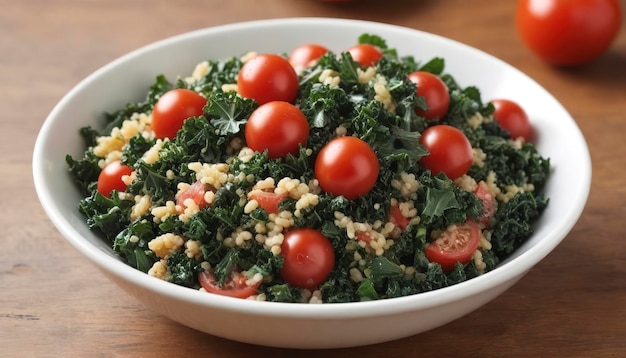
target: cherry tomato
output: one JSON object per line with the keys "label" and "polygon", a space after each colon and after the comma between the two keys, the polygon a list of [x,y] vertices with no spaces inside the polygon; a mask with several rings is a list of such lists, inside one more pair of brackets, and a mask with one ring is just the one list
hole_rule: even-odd
{"label": "cherry tomato", "polygon": [[313,290],[327,279],[334,266],[335,259],[333,247],[328,238],[323,235],[320,231],[309,228],[298,228],[287,232],[281,245],[281,252],[284,258],[284,264],[280,271],[280,275],[286,282],[295,287]]}
{"label": "cherry tomato", "polygon": [[260,281],[252,285],[247,284],[247,278],[242,274],[235,271],[231,272],[231,277],[220,287],[214,275],[210,272],[203,271],[198,274],[198,280],[201,286],[208,292],[225,296],[245,299],[252,295],[256,294],[258,291],[258,286],[262,283]]}
{"label": "cherry tomato", "polygon": [[393,205],[390,207],[389,218],[390,216],[390,221],[395,224],[395,226],[403,230],[407,227],[409,223],[409,219],[404,216],[401,211],[398,205]]}
{"label": "cherry tomato", "polygon": [[436,125],[426,129],[421,135],[420,142],[429,152],[429,154],[420,158],[420,162],[425,168],[430,170],[435,176],[443,172],[447,177],[453,180],[467,173],[472,164],[473,158],[473,153],[471,145],[466,136],[457,128],[447,125]]}
{"label": "cherry tomato", "polygon": [[97,182],[97,191],[104,196],[109,197],[112,191],[115,190],[119,192],[122,192],[126,190],[127,186],[122,180],[123,175],[131,175],[133,169],[128,166],[123,164],[119,161],[114,161],[106,165],[100,173]]}
{"label": "cherry tomato", "polygon": [[215,192],[215,190],[212,186],[208,184],[204,184],[199,181],[197,181],[178,196],[177,201],[177,205],[181,206],[182,208],[186,208],[185,201],[188,199],[192,199],[196,204],[201,209],[208,207],[209,205],[204,198],[206,192],[211,191]]}
{"label": "cherry tomato", "polygon": [[351,55],[354,61],[359,63],[363,67],[369,67],[374,65],[378,63],[381,58],[383,54],[381,50],[375,46],[368,44],[359,44],[352,47],[347,50]]}
{"label": "cherry tomato", "polygon": [[261,152],[267,150],[270,158],[276,158],[283,157],[290,153],[294,155],[298,153],[300,146],[305,146],[309,137],[310,129],[308,121],[302,112],[296,107],[290,103],[281,101],[272,101],[262,105],[252,112],[245,126],[245,137],[248,147],[256,151]]}
{"label": "cherry tomato", "polygon": [[457,224],[450,227],[431,243],[427,244],[424,250],[429,261],[440,264],[444,271],[449,271],[453,269],[455,264],[459,262],[464,265],[468,263],[471,259],[478,246],[480,237],[480,231],[474,221],[469,221],[463,224]]}
{"label": "cherry tomato", "polygon": [[275,54],[260,54],[247,61],[242,67],[238,75],[237,84],[238,92],[242,97],[255,99],[261,105],[273,101],[283,101],[292,103],[295,101],[299,88],[299,82],[298,77],[294,69],[287,59]]}
{"label": "cherry tomato", "polygon": [[199,94],[191,90],[185,89],[175,89],[167,92],[160,97],[153,108],[152,115],[152,128],[157,138],[174,138],[183,125],[184,120],[193,117],[199,116],[203,114],[203,108],[206,104],[207,100]]}
{"label": "cherry tomato", "polygon": [[618,32],[621,25],[621,12],[619,0],[518,0],[516,15],[516,24],[519,35],[530,50],[548,63],[559,66],[573,66],[587,63],[594,59],[610,47]]}
{"label": "cherry tomato", "polygon": [[415,110],[417,114],[427,119],[432,120],[440,119],[444,117],[448,110],[450,102],[450,96],[446,84],[437,76],[429,72],[423,71],[417,71],[408,75],[409,80],[413,82],[417,85],[416,94],[418,96],[424,97],[428,108],[425,110],[416,106]]}
{"label": "cherry tomato", "polygon": [[524,138],[525,141],[532,141],[532,134],[533,130],[528,117],[525,111],[520,105],[513,101],[505,99],[496,99],[491,101],[495,108],[493,115],[494,119],[498,122],[501,127],[508,131],[513,139],[520,137]]}
{"label": "cherry tomato", "polygon": [[364,141],[358,138],[350,136],[345,136],[336,138],[327,143],[319,152],[315,162],[314,172],[319,184],[323,190],[336,196],[343,196],[348,199],[353,200],[368,193],[374,186],[378,177],[379,169],[379,164],[377,156],[373,149]]}
{"label": "cherry tomato", "polygon": [[263,208],[266,212],[270,214],[274,214],[278,213],[280,203],[288,196],[285,194],[277,194],[273,192],[267,192],[260,190],[255,190],[250,192],[248,196],[250,200],[256,200],[261,208]]}
{"label": "cherry tomato", "polygon": [[307,44],[299,47],[293,50],[289,56],[288,60],[292,66],[296,69],[300,69],[304,68],[309,67],[317,61],[321,57],[328,52],[327,48],[321,45],[317,44]]}
{"label": "cherry tomato", "polygon": [[484,181],[480,181],[474,191],[475,196],[482,201],[483,205],[483,213],[479,218],[479,222],[485,226],[487,226],[491,217],[493,217],[497,209],[497,203],[494,195],[489,189],[487,185]]}

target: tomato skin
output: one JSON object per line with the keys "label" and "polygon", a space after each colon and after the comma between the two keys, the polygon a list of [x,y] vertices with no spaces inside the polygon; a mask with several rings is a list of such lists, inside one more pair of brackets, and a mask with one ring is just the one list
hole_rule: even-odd
{"label": "tomato skin", "polygon": [[378,63],[382,57],[383,54],[381,50],[374,46],[370,44],[359,44],[352,47],[347,50],[351,55],[354,61],[358,63],[363,67],[369,67],[374,65]]}
{"label": "tomato skin", "polygon": [[366,243],[372,242],[371,241],[372,239],[369,233],[365,231],[356,231],[355,234],[355,239],[358,241],[362,241]]}
{"label": "tomato skin", "polygon": [[319,184],[323,190],[336,196],[343,196],[349,200],[353,200],[368,193],[374,186],[378,178],[379,168],[379,163],[375,152],[366,142],[358,138],[350,136],[346,136],[336,138],[327,143],[319,152],[315,162],[314,172]]}
{"label": "tomato skin", "polygon": [[183,203],[188,199],[192,199],[197,205],[201,209],[211,206],[204,199],[205,193],[208,191],[216,191],[212,186],[208,184],[204,184],[199,181],[197,181],[178,196],[177,201],[177,205],[181,206],[182,208],[186,208],[186,205]]}
{"label": "tomato skin", "polygon": [[392,205],[390,208],[389,216],[392,223],[401,230],[403,230],[407,227],[409,223],[409,219],[404,216],[401,211],[398,205]]}
{"label": "tomato skin", "polygon": [[282,101],[293,103],[297,96],[299,88],[299,82],[297,74],[289,61],[281,56],[274,54],[260,54],[247,61],[242,67],[238,75],[237,82],[238,93],[243,97],[255,99],[260,105],[273,101]]}
{"label": "tomato skin", "polygon": [[310,129],[307,119],[299,109],[290,103],[281,101],[272,101],[258,107],[250,116],[245,126],[245,137],[247,146],[256,151],[261,152],[267,150],[270,158],[278,158],[283,157],[289,154],[297,155],[300,146],[305,146],[308,140]]}
{"label": "tomato skin", "polygon": [[206,104],[207,100],[196,92],[186,89],[174,89],[165,93],[159,98],[154,107],[152,113],[152,128],[157,138],[174,138],[183,125],[184,120],[191,117],[201,116],[203,113],[203,108]]}
{"label": "tomato skin", "polygon": [[287,194],[277,194],[273,192],[267,192],[260,190],[254,190],[249,193],[248,196],[250,200],[256,200],[261,208],[262,208],[269,214],[277,214],[279,211],[279,206],[282,201],[287,198]]}
{"label": "tomato skin", "polygon": [[494,105],[495,109],[493,115],[494,119],[499,123],[499,125],[510,133],[512,140],[521,137],[527,142],[532,140],[533,136],[533,129],[530,123],[528,116],[522,107],[515,102],[507,99],[495,99],[489,102]]}
{"label": "tomato skin", "polygon": [[127,186],[122,180],[123,175],[131,175],[133,169],[128,166],[123,164],[119,161],[114,161],[106,165],[100,173],[97,182],[97,191],[104,196],[110,197],[112,191],[115,190],[119,192],[122,192],[126,190]]}
{"label": "tomato skin", "polygon": [[467,173],[473,162],[473,153],[471,145],[466,136],[457,128],[447,125],[436,125],[426,129],[421,135],[420,142],[429,152],[429,154],[420,158],[420,162],[425,168],[430,170],[435,176],[443,172],[447,177],[453,180]]}
{"label": "tomato skin", "polygon": [[430,120],[435,120],[443,118],[446,114],[448,110],[450,102],[450,97],[448,89],[445,83],[437,76],[431,73],[424,71],[417,71],[408,75],[409,80],[413,82],[417,85],[416,94],[418,96],[424,97],[428,107],[427,111],[416,106],[415,111],[418,115]]}
{"label": "tomato skin", "polygon": [[231,277],[220,287],[214,275],[211,272],[203,271],[198,274],[198,280],[201,286],[208,292],[215,294],[231,297],[245,299],[258,292],[258,287],[261,283],[260,281],[254,285],[250,286],[246,284],[246,277],[241,273],[234,271],[231,273]]}
{"label": "tomato skin", "polygon": [[497,209],[497,203],[496,199],[494,195],[489,189],[487,185],[484,181],[480,181],[474,191],[475,196],[482,201],[483,205],[483,211],[482,215],[478,218],[479,222],[485,227],[488,226],[490,219],[494,216]]}
{"label": "tomato skin", "polygon": [[296,69],[301,69],[309,67],[317,61],[321,57],[328,52],[328,49],[321,45],[312,43],[300,46],[293,50],[289,56],[288,60],[292,66]]}
{"label": "tomato skin", "polygon": [[518,0],[516,12],[516,24],[517,30],[522,40],[531,51],[550,64],[558,66],[576,66],[590,62],[610,47],[616,37],[621,25],[621,12],[619,0]]}
{"label": "tomato skin", "polygon": [[281,245],[281,253],[284,258],[284,264],[280,271],[280,275],[286,282],[295,287],[304,288],[313,290],[327,279],[334,266],[335,259],[333,246],[328,239],[318,230],[307,228],[298,228],[287,232]]}
{"label": "tomato skin", "polygon": [[456,224],[454,230],[449,229],[445,231],[434,241],[426,245],[424,250],[427,258],[432,262],[439,263],[444,271],[451,271],[457,262],[459,262],[464,265],[468,263],[471,259],[478,246],[480,238],[480,231],[476,223],[472,221],[468,221],[463,224]]}

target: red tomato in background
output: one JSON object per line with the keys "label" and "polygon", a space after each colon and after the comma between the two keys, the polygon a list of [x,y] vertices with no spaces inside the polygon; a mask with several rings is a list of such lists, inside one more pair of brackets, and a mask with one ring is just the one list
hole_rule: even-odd
{"label": "red tomato in background", "polygon": [[531,51],[550,64],[562,66],[573,66],[587,63],[594,59],[610,47],[618,32],[621,25],[621,12],[619,0],[519,0],[516,12],[516,24],[518,32],[521,38]]}
{"label": "red tomato in background", "polygon": [[242,97],[255,99],[261,105],[273,101],[283,101],[291,103],[295,101],[299,88],[299,82],[298,77],[294,69],[287,59],[275,54],[260,54],[246,62],[242,67],[238,75],[237,84],[238,92]]}
{"label": "red tomato in background", "polygon": [[215,193],[215,188],[208,184],[204,184],[198,180],[188,188],[188,189],[181,193],[177,199],[177,204],[183,208],[187,206],[183,203],[188,199],[192,199],[196,204],[201,209],[208,207],[210,205],[204,200],[204,196],[207,191],[214,191]]}
{"label": "red tomato in background", "polygon": [[213,273],[203,271],[198,274],[198,279],[200,284],[206,291],[211,293],[225,296],[245,299],[252,295],[256,294],[258,287],[261,283],[260,281],[253,285],[249,285],[246,283],[247,279],[243,274],[235,271],[232,272],[230,277],[221,287],[218,283]]}
{"label": "red tomato in background", "polygon": [[420,158],[420,163],[435,175],[443,172],[447,177],[453,180],[467,173],[473,162],[473,153],[471,145],[469,141],[462,131],[454,127],[447,125],[436,125],[426,129],[421,135],[420,142],[429,152],[429,154]]}
{"label": "red tomato in background", "polygon": [[299,228],[288,231],[284,236],[284,239],[281,245],[281,253],[284,258],[284,264],[280,271],[280,275],[286,282],[295,287],[304,288],[313,290],[327,279],[334,266],[335,259],[333,247],[329,240],[320,231],[309,228]]}
{"label": "red tomato in background", "polygon": [[270,158],[278,158],[283,157],[289,154],[297,155],[300,146],[305,146],[309,137],[310,129],[308,121],[302,112],[296,107],[290,103],[281,101],[273,101],[264,104],[255,109],[250,116],[245,126],[245,137],[247,146],[258,152],[264,152],[266,149]]}
{"label": "red tomato in background", "polygon": [[456,224],[454,230],[446,230],[434,241],[428,244],[424,250],[429,261],[440,264],[444,271],[449,271],[453,269],[455,264],[459,262],[464,265],[468,263],[471,259],[478,246],[480,238],[480,231],[476,223],[471,220],[463,224]]}
{"label": "red tomato in background", "polygon": [[375,152],[366,142],[356,137],[348,136],[336,138],[327,143],[319,152],[315,162],[314,173],[320,185],[323,190],[336,196],[343,196],[349,200],[353,200],[368,193],[374,186],[378,177],[379,169],[379,163]]}
{"label": "red tomato in background", "polygon": [[512,139],[515,139],[519,137],[523,137],[525,141],[532,141],[533,130],[528,117],[525,111],[520,105],[513,101],[505,99],[496,99],[489,102],[494,105],[495,109],[493,115],[494,119],[499,123],[499,125],[510,133]]}
{"label": "red tomato in background", "polygon": [[109,197],[112,191],[115,190],[122,192],[126,190],[127,186],[122,180],[123,175],[130,175],[134,170],[128,166],[123,164],[118,160],[110,163],[100,172],[97,183],[97,191],[104,196]]}
{"label": "red tomato in background", "polygon": [[279,210],[279,204],[288,196],[285,194],[277,194],[273,192],[267,192],[260,190],[254,190],[249,193],[249,200],[256,200],[261,208],[263,208],[267,213],[272,214],[277,214]]}
{"label": "red tomato in background", "polygon": [[289,56],[288,60],[292,66],[296,69],[300,69],[308,67],[315,63],[318,59],[328,52],[327,48],[321,45],[317,44],[307,44],[299,47],[293,50]]}
{"label": "red tomato in background", "polygon": [[203,113],[203,108],[206,104],[207,100],[199,94],[191,90],[185,89],[174,89],[165,93],[159,98],[154,107],[152,113],[152,128],[157,138],[174,138],[183,125],[183,121],[191,117],[201,116]]}
{"label": "red tomato in background", "polygon": [[383,54],[381,50],[375,46],[368,44],[359,44],[352,47],[347,50],[351,55],[354,61],[359,63],[363,67],[369,67],[374,65],[378,63],[381,58]]}
{"label": "red tomato in background", "polygon": [[414,108],[417,114],[429,120],[435,120],[443,118],[446,114],[448,110],[450,102],[450,97],[447,86],[445,84],[439,77],[431,73],[424,71],[416,71],[408,75],[409,80],[417,84],[416,95],[424,98],[428,107],[427,111],[418,107]]}

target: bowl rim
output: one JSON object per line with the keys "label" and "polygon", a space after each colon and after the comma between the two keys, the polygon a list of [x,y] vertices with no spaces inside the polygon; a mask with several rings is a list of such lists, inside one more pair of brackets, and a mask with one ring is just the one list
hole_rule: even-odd
{"label": "bowl rim", "polygon": [[42,181],[47,163],[43,160],[44,156],[46,136],[62,108],[89,83],[127,60],[143,53],[183,40],[236,30],[280,25],[291,26],[306,24],[341,26],[362,25],[371,27],[373,31],[380,27],[395,32],[412,32],[473,51],[480,56],[496,62],[526,77],[544,91],[544,95],[554,97],[524,73],[501,60],[478,49],[446,37],[403,26],[363,20],[315,17],[295,17],[246,21],[209,27],[186,32],[159,40],[138,48],[109,62],[81,80],[56,104],[45,120],[38,134],[34,147],[32,165],[36,191],[44,210],[55,227],[74,247],[106,274],[111,274],[142,288],[178,300],[188,301],[197,305],[267,316],[298,317],[312,319],[320,319],[376,316],[383,314],[398,314],[445,304],[478,294],[489,288],[522,276],[552,251],[565,237],[580,217],[588,198],[591,182],[591,161],[588,148],[580,129],[576,126],[577,134],[586,156],[576,160],[583,174],[579,190],[572,195],[572,204],[564,215],[567,219],[553,226],[547,235],[553,239],[541,241],[517,257],[478,277],[450,286],[409,296],[362,302],[353,302],[317,305],[243,300],[206,293],[173,284],[150,276],[104,253],[81,236],[59,210],[48,187]]}

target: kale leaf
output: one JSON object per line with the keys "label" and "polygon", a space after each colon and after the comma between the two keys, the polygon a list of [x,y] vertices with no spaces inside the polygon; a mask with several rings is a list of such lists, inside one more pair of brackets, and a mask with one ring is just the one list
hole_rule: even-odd
{"label": "kale leaf", "polygon": [[520,192],[504,204],[499,205],[498,209],[495,215],[496,223],[491,238],[492,249],[493,253],[501,259],[504,258],[514,251],[524,241],[533,234],[533,228],[532,223],[538,217],[548,204],[548,199],[541,196],[536,196],[530,192]]}

